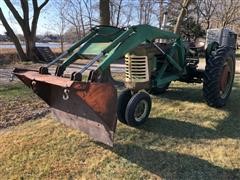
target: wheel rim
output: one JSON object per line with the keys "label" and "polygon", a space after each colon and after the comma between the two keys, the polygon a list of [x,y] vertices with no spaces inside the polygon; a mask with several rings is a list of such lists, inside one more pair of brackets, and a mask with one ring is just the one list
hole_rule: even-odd
{"label": "wheel rim", "polygon": [[141,122],[146,116],[147,115],[148,107],[149,106],[147,101],[145,100],[141,100],[137,105],[134,113],[134,117],[137,122]]}
{"label": "wheel rim", "polygon": [[220,97],[224,99],[225,98],[228,96],[229,92],[231,89],[232,82],[234,74],[232,73],[234,72],[233,67],[233,62],[231,58],[229,58],[224,64],[223,69],[221,73],[220,82]]}

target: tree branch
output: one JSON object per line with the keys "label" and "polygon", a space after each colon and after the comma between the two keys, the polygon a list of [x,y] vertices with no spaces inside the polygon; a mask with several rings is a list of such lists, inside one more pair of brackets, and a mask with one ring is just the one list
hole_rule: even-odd
{"label": "tree branch", "polygon": [[24,17],[23,17],[25,24],[27,23],[28,25],[29,19],[29,9],[28,2],[24,0],[21,0],[21,3],[23,14]]}
{"label": "tree branch", "polygon": [[24,32],[28,34],[30,34],[29,19],[29,10],[28,1],[24,0],[21,0],[21,4],[23,13],[23,24],[25,25],[21,26],[21,27],[23,31]]}
{"label": "tree branch", "polygon": [[24,22],[23,23],[23,18],[21,17],[16,9],[13,5],[9,0],[4,0],[5,3],[10,10],[17,21],[20,25],[21,26],[22,26]]}
{"label": "tree branch", "polygon": [[41,10],[49,1],[50,0],[46,0],[39,6],[39,10]]}
{"label": "tree branch", "polygon": [[33,6],[34,11],[38,10],[38,1],[36,0],[32,0]]}
{"label": "tree branch", "polygon": [[18,39],[16,35],[13,30],[8,23],[3,13],[1,7],[0,10],[0,19],[7,32],[8,35],[14,43],[16,48],[19,55],[22,60],[26,59],[25,53],[24,52]]}

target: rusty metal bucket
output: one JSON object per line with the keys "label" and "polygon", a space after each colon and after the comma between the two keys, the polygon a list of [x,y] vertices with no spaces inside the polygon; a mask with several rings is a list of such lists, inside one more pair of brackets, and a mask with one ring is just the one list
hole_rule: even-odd
{"label": "rusty metal bucket", "polygon": [[50,75],[40,74],[35,70],[19,69],[14,69],[13,73],[24,83],[29,87],[32,88],[34,92],[50,106],[53,113],[59,121],[73,128],[78,129],[86,133],[90,136],[95,140],[104,143],[108,145],[113,146],[113,137],[116,127],[117,120],[116,117],[116,111],[117,93],[115,88],[111,84],[105,83],[76,82],[70,80],[66,78]]}

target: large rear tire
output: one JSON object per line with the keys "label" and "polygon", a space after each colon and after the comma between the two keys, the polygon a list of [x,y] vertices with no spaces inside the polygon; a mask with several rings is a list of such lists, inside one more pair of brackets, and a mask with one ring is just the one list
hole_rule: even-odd
{"label": "large rear tire", "polygon": [[209,44],[208,45],[206,49],[205,54],[206,61],[210,60],[208,59],[211,58],[215,55],[216,51],[219,47],[219,43],[217,42],[213,42]]}
{"label": "large rear tire", "polygon": [[131,91],[132,90],[126,89],[122,91],[121,91],[118,97],[117,106],[117,116],[119,121],[125,124],[127,124],[127,122],[125,118],[125,113],[127,105],[132,96]]}
{"label": "large rear tire", "polygon": [[150,95],[144,92],[139,92],[132,96],[132,97],[128,103],[127,106],[125,114],[125,118],[127,122],[127,124],[134,127],[135,126],[143,125],[148,118],[151,108],[151,100]]}
{"label": "large rear tire", "polygon": [[235,69],[235,54],[233,49],[229,47],[221,47],[215,52],[217,53],[213,56],[209,56],[207,60],[206,61],[205,74],[203,84],[203,94],[208,104],[209,105],[215,107],[221,107],[225,105],[228,98],[231,92],[234,79]]}

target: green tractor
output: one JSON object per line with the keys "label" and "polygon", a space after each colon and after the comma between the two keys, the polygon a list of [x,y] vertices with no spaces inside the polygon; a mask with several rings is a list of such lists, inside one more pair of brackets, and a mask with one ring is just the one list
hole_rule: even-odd
{"label": "green tractor", "polygon": [[[96,140],[112,146],[113,144],[113,136],[116,128],[117,118],[123,123],[132,126],[137,126],[143,124],[148,118],[151,108],[151,98],[150,94],[157,95],[163,93],[168,87],[172,81],[181,81],[189,83],[203,83],[203,94],[206,101],[210,106],[219,107],[224,106],[231,92],[234,78],[235,68],[235,46],[229,45],[223,45],[217,41],[213,41],[209,43],[206,49],[206,66],[205,70],[201,70],[197,69],[199,61],[198,52],[196,47],[192,47],[183,41],[179,35],[153,27],[149,25],[138,25],[126,28],[119,28],[108,26],[98,26],[93,28],[89,34],[71,47],[65,52],[53,61],[37,70],[20,69],[16,69],[12,72],[29,87],[42,99],[49,105],[56,118],[67,125],[85,132]],[[125,83],[126,89],[121,92],[117,98],[117,92],[113,85],[108,82],[104,82],[102,76],[111,63],[115,62],[121,58],[125,58]],[[65,78],[64,73],[67,67],[78,59],[89,59],[89,63],[77,72],[72,73],[70,78]],[[54,64],[58,63],[62,58],[68,56],[64,62],[57,66],[55,74],[50,74],[48,68]],[[96,62],[99,62],[96,70],[88,71],[86,80],[83,80],[83,73]]]}

